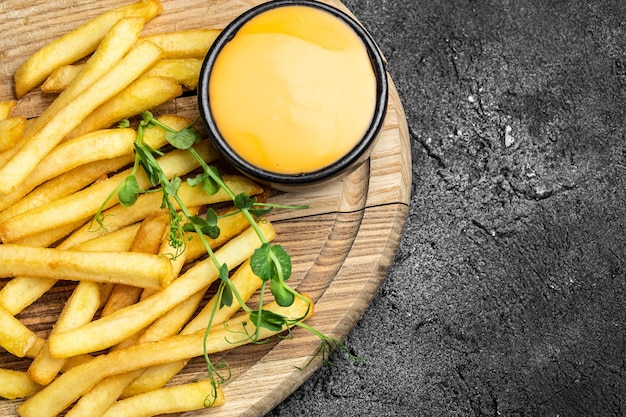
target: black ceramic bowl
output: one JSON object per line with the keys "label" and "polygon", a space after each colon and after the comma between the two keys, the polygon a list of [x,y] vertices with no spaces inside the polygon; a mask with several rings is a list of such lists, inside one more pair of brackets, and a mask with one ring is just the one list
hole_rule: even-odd
{"label": "black ceramic bowl", "polygon": [[[372,148],[381,131],[386,113],[388,97],[388,82],[384,59],[375,43],[365,29],[350,16],[334,7],[314,0],[271,0],[247,11],[233,20],[219,35],[205,57],[198,85],[198,96],[200,115],[210,137],[220,154],[237,169],[248,177],[277,189],[287,191],[298,191],[320,186],[330,181],[337,180],[355,169],[368,158]],[[320,169],[296,174],[287,174],[268,171],[250,163],[231,148],[218,128],[213,116],[209,94],[209,83],[215,62],[222,50],[235,36],[240,29],[252,18],[271,9],[293,5],[310,7],[327,12],[350,27],[362,41],[370,61],[376,84],[374,111],[371,122],[360,140],[340,159]]]}

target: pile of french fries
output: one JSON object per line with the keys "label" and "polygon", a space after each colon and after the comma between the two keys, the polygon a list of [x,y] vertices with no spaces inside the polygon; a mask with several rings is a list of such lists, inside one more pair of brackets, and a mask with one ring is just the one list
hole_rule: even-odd
{"label": "pile of french fries", "polygon": [[[222,388],[213,391],[210,380],[190,381],[177,385],[169,383],[191,358],[226,350],[247,343],[254,327],[235,300],[231,306],[219,308],[205,344],[204,337],[215,301],[210,298],[210,285],[220,277],[197,237],[191,232],[184,252],[176,258],[168,238],[169,214],[162,209],[160,193],[143,193],[132,207],[123,207],[115,197],[108,201],[104,214],[106,229],[94,227],[93,217],[128,173],[137,134],[133,128],[116,128],[117,123],[180,96],[184,90],[195,88],[204,55],[219,32],[210,28],[142,36],[144,25],[164,10],[159,0],[142,0],[107,12],[46,45],[27,59],[14,74],[16,100],[0,102],[0,291],[0,346],[12,355],[30,361],[27,370],[0,369],[0,398],[25,400],[16,409],[21,417],[72,416],[145,416],[188,411],[224,404]],[[261,242],[242,215],[220,218],[220,237],[208,240],[218,259],[232,269],[230,277],[244,299],[252,297],[262,284],[249,267],[249,258]],[[52,328],[36,333],[15,317],[39,301],[59,280],[76,282]],[[29,120],[13,113],[19,99],[35,88],[58,95],[39,117]],[[187,152],[173,150],[158,158],[161,166],[170,178],[182,177],[199,167]],[[197,214],[209,205],[223,203],[229,198],[223,191],[210,195],[184,184],[178,193]],[[259,195],[265,190],[242,176],[223,177],[235,194]],[[264,308],[295,319],[311,312],[307,303],[298,300],[289,308],[270,303]],[[155,127],[146,129],[144,141],[156,150],[167,146],[164,130]],[[175,129],[184,129],[192,121],[179,115],[162,114],[158,120]],[[219,157],[207,139],[194,146],[208,163]],[[265,220],[258,223],[268,241],[276,234],[271,224]],[[142,188],[151,187],[146,175],[137,177]],[[262,328],[260,337],[269,337],[276,333]]]}

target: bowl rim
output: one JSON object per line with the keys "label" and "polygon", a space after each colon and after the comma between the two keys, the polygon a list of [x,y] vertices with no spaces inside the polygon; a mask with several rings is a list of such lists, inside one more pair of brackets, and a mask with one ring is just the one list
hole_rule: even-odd
{"label": "bowl rim", "polygon": [[[203,61],[197,88],[198,106],[201,119],[209,137],[220,154],[237,169],[246,175],[269,184],[301,185],[314,184],[333,179],[349,170],[362,161],[378,136],[384,123],[388,102],[388,85],[386,63],[378,47],[368,32],[360,23],[343,11],[331,5],[314,0],[271,0],[248,9],[233,20],[222,30],[213,43]],[[243,158],[230,147],[219,130],[212,116],[208,87],[214,63],[223,47],[232,40],[241,28],[252,18],[271,9],[286,6],[304,6],[316,8],[325,11],[338,18],[348,25],[363,42],[372,66],[376,82],[376,104],[370,125],[360,140],[351,150],[338,160],[317,170],[296,174],[288,174],[273,172],[254,165]]]}

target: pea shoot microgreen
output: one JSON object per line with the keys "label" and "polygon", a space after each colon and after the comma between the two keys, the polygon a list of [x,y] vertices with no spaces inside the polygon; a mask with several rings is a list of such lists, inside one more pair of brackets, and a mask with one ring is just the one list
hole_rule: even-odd
{"label": "pea shoot microgreen", "polygon": [[[206,349],[209,332],[218,309],[231,305],[235,299],[249,316],[255,331],[247,335],[253,343],[259,343],[259,332],[261,328],[279,331],[295,325],[310,331],[321,339],[322,343],[318,351],[325,362],[334,349],[346,350],[340,342],[325,335],[303,322],[303,318],[288,318],[262,308],[264,295],[268,289],[280,306],[290,306],[298,297],[308,303],[308,299],[287,284],[292,272],[291,257],[281,245],[268,242],[256,221],[275,208],[300,209],[307,206],[288,206],[258,202],[246,194],[235,195],[224,181],[218,169],[206,163],[192,146],[202,139],[193,122],[182,130],[175,130],[155,118],[151,112],[142,112],[137,128],[137,137],[134,144],[135,156],[133,167],[125,179],[103,203],[93,220],[101,227],[106,230],[104,210],[112,199],[117,197],[121,205],[128,207],[134,205],[141,194],[161,191],[162,195],[162,205],[169,213],[170,227],[169,244],[177,250],[172,256],[177,257],[185,250],[186,232],[196,233],[219,274],[219,283],[216,293],[216,302],[206,328],[204,343],[208,375],[214,388],[213,396],[209,395],[207,399],[216,397],[217,387],[231,377],[227,363],[212,364]],[[183,181],[180,177],[169,178],[161,168],[157,158],[163,154],[158,150],[152,149],[143,139],[145,128],[158,127],[166,131],[166,140],[173,148],[189,151],[198,162],[202,172],[185,180],[190,187],[200,187],[205,192],[211,195],[221,190],[227,193],[238,213],[243,214],[260,239],[261,245],[254,252],[250,261],[251,270],[262,280],[258,309],[253,309],[246,304],[230,279],[228,266],[220,263],[206,239],[219,237],[218,215],[213,208],[208,208],[206,214],[199,216],[190,211],[178,193]],[[136,175],[140,168],[145,172],[152,187],[146,190],[141,189]],[[130,120],[120,121],[120,127],[130,127]],[[221,374],[221,370],[226,370],[226,375]]]}

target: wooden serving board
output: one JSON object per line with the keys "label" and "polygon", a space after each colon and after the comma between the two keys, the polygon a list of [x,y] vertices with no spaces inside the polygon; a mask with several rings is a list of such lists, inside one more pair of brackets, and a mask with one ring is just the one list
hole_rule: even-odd
{"label": "wooden serving board", "polygon": [[[396,252],[408,212],[411,176],[411,156],[406,121],[396,89],[391,82],[388,112],[382,134],[369,160],[342,182],[336,182],[314,192],[277,194],[272,196],[272,201],[289,204],[309,204],[309,209],[297,211],[276,211],[270,217],[278,232],[277,242],[283,245],[293,258],[293,273],[290,283],[300,291],[308,293],[316,302],[315,315],[307,322],[327,335],[343,340],[366,309],[384,278]],[[191,416],[262,416],[293,392],[321,363],[318,359],[302,370],[319,346],[319,339],[299,328],[292,337],[274,341],[268,344],[245,346],[231,351],[224,355],[231,368],[232,377],[224,387],[226,406],[184,414]],[[65,33],[104,11],[133,1],[103,0],[1,0],[0,8],[0,101],[13,99],[12,74],[24,59],[50,40]],[[193,28],[222,28],[236,16],[262,0],[162,0],[165,11],[147,25],[143,33],[156,33]],[[50,329],[52,317],[60,309],[72,286],[67,283],[55,286],[46,296],[17,316],[32,330],[45,337]],[[52,98],[36,90],[20,100],[13,114],[36,117]],[[179,98],[154,112],[173,112],[192,117],[196,114],[196,97]],[[201,359],[192,361],[173,382],[188,381],[204,375],[205,365]],[[17,359],[0,350],[0,366],[26,369],[28,361]],[[19,401],[0,400],[0,416],[14,416]],[[327,2],[348,11],[339,1]]]}

